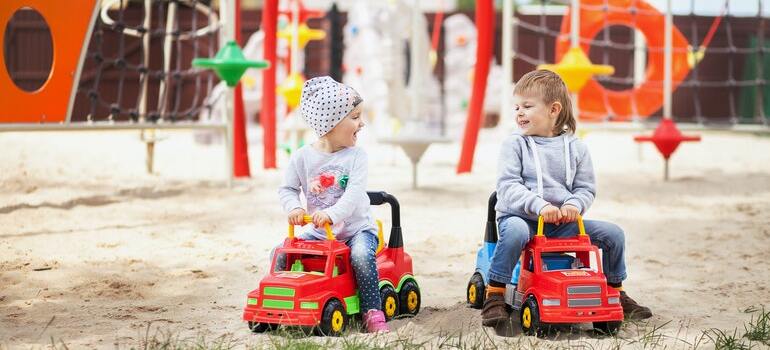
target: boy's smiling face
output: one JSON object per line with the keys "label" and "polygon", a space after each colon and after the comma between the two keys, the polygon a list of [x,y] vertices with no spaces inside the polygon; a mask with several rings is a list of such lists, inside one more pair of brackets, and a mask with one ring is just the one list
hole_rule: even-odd
{"label": "boy's smiling face", "polygon": [[538,96],[534,94],[515,94],[513,101],[514,114],[516,119],[517,124],[523,135],[532,136],[536,136],[551,137],[555,136],[553,129],[562,107],[560,102],[554,102],[547,104]]}
{"label": "boy's smiling face", "polygon": [[352,147],[356,145],[358,132],[365,126],[362,115],[361,116],[362,110],[360,103],[326,135],[327,136],[331,144],[335,146],[334,148],[341,147],[345,148],[348,147]]}

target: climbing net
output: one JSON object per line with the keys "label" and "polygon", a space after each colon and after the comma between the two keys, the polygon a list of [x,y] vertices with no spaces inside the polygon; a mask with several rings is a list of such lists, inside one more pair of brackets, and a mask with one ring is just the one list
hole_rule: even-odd
{"label": "climbing net", "polygon": [[217,49],[217,36],[220,26],[216,12],[209,6],[210,1],[194,0],[147,0],[143,1],[105,0],[95,25],[78,87],[72,121],[93,121],[172,122],[198,120],[201,112],[210,112],[212,107],[206,100],[216,81],[211,72],[191,68],[191,60],[195,57],[213,57]]}
{"label": "climbing net", "polygon": [[[706,126],[748,124],[768,126],[770,122],[770,88],[767,83],[770,78],[770,40],[764,39],[770,10],[763,0],[672,1],[674,27],[672,44],[672,118],[678,122],[695,123]],[[634,121],[655,120],[662,116],[663,94],[664,19],[666,0],[580,0],[580,43],[594,64],[614,65],[615,73],[611,76],[596,76],[579,94],[578,103],[581,119],[589,121]],[[556,1],[539,1],[516,7],[514,26],[514,80],[543,63],[556,63],[569,47],[570,19],[569,0]]]}

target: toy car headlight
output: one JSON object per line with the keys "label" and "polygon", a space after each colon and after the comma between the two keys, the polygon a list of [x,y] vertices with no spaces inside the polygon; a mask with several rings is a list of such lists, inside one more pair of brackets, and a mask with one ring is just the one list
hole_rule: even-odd
{"label": "toy car headlight", "polygon": [[610,304],[620,304],[620,302],[619,297],[608,297],[607,301],[609,305]]}
{"label": "toy car headlight", "polygon": [[256,298],[248,298],[247,301],[247,305],[257,305],[258,303],[258,299]]}
{"label": "toy car headlight", "polygon": [[560,299],[556,298],[557,299],[551,298],[547,299],[543,299],[542,304],[544,306],[560,306]]}

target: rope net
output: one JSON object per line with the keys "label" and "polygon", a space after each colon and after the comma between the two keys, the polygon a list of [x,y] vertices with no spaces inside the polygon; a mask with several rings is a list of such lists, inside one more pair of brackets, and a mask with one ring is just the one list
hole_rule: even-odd
{"label": "rope net", "polygon": [[219,23],[216,13],[209,5],[210,1],[190,0],[147,0],[143,1],[105,0],[94,27],[78,88],[73,112],[72,121],[108,121],[163,122],[192,121],[199,120],[200,113],[209,114],[213,106],[206,99],[217,81],[213,73],[191,68],[191,59],[197,57],[212,57],[216,54]]}
{"label": "rope net", "polygon": [[[757,124],[767,126],[770,121],[770,88],[767,84],[770,74],[770,41],[765,39],[766,19],[770,12],[766,0],[708,1],[673,1],[674,24],[672,117],[675,121],[711,125]],[[589,121],[653,121],[662,117],[663,97],[663,37],[666,0],[581,0],[580,42],[593,64],[608,64],[615,67],[613,76],[594,76],[595,81],[581,91],[578,99],[581,119]],[[538,1],[516,6],[514,80],[543,63],[557,63],[557,51],[569,47],[569,1]]]}

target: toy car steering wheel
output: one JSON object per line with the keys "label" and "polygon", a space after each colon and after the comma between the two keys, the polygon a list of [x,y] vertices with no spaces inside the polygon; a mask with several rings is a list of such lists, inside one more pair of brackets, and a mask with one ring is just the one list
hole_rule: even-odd
{"label": "toy car steering wheel", "polygon": [[[328,240],[335,240],[335,238],[330,226],[327,222],[324,226],[325,232],[326,230],[326,235]],[[294,225],[290,224],[289,223],[288,235],[290,239],[294,239]],[[308,223],[312,223],[312,217],[308,215],[304,215],[303,217],[303,221],[307,224]]]}
{"label": "toy car steering wheel", "polygon": [[[578,227],[580,236],[586,235],[585,229],[582,217],[582,215],[578,215],[577,218]],[[541,214],[538,218],[537,236],[543,236],[544,218]]]}

